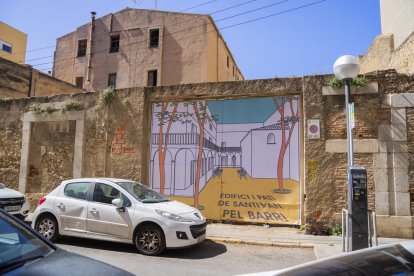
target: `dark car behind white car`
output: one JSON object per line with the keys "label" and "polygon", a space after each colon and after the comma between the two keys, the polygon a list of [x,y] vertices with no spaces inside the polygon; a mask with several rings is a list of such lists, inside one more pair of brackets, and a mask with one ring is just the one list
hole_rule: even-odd
{"label": "dark car behind white car", "polygon": [[45,276],[50,275],[97,275],[101,276],[110,275],[134,275],[128,272],[110,265],[61,249],[42,237],[27,225],[4,211],[0,209],[0,275],[41,275]]}

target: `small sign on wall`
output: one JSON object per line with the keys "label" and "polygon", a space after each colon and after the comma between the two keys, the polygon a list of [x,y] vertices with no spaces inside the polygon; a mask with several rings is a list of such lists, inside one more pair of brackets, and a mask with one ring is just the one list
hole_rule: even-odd
{"label": "small sign on wall", "polygon": [[308,126],[307,131],[308,129],[307,136],[308,134],[308,139],[320,139],[320,120],[318,119],[311,119],[309,120],[308,121]]}

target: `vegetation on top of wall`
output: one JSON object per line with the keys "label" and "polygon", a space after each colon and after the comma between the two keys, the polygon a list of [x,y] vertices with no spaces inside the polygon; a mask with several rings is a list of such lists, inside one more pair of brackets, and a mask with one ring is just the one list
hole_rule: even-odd
{"label": "vegetation on top of wall", "polygon": [[104,89],[101,93],[99,97],[100,102],[103,104],[107,105],[111,104],[114,100],[116,95],[116,91],[114,87],[112,86],[108,86],[108,87]]}
{"label": "vegetation on top of wall", "polygon": [[[351,86],[359,87],[363,87],[367,85],[370,82],[364,77],[366,76],[359,76],[356,78],[351,80],[350,82]],[[329,82],[329,85],[334,88],[339,88],[344,86],[345,85],[344,81],[341,80],[335,77]]]}
{"label": "vegetation on top of wall", "polygon": [[40,103],[33,103],[29,106],[28,110],[34,114],[38,115],[43,113],[46,110],[43,110]]}
{"label": "vegetation on top of wall", "polygon": [[50,106],[47,106],[44,111],[49,114],[54,112],[58,110],[57,109]]}
{"label": "vegetation on top of wall", "polygon": [[14,99],[10,97],[1,97],[0,100],[0,102],[4,102]]}
{"label": "vegetation on top of wall", "polygon": [[77,111],[82,109],[82,106],[80,102],[76,100],[70,99],[68,99],[63,103],[62,112],[71,111]]}

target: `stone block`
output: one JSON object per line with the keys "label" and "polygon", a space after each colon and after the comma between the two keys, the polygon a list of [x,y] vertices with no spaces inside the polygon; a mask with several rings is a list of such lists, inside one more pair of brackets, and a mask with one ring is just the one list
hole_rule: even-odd
{"label": "stone block", "polygon": [[392,141],[392,138],[391,125],[379,125],[378,128],[378,139],[382,141]]}
{"label": "stone block", "polygon": [[373,156],[373,168],[376,169],[387,169],[388,167],[388,154],[386,153],[374,153]]}
{"label": "stone block", "polygon": [[394,152],[391,157],[392,158],[392,162],[393,168],[404,169],[408,169],[409,165],[409,157],[408,153]]}
{"label": "stone block", "polygon": [[413,107],[414,105],[414,93],[400,93],[396,94],[387,94],[383,102],[383,106],[400,108],[405,107]]}
{"label": "stone block", "polygon": [[[378,153],[379,151],[379,147],[378,140],[376,139],[364,139],[362,140],[353,140],[353,147],[354,153]],[[347,153],[347,140],[345,139],[330,139],[332,140],[327,140],[325,146],[326,152],[335,153]]]}
{"label": "stone block", "polygon": [[390,192],[377,192],[376,190],[375,195],[375,211],[377,214],[378,215],[389,215],[390,213],[389,193]]}
{"label": "stone block", "polygon": [[391,108],[391,124],[394,125],[405,125],[406,123],[406,112],[405,108]]}
{"label": "stone block", "polygon": [[373,171],[375,188],[375,192],[388,192],[389,190],[388,177],[388,173],[387,169],[374,169]]}
{"label": "stone block", "polygon": [[407,129],[405,124],[393,124],[391,127],[392,137],[392,141],[407,141]]}
{"label": "stone block", "polygon": [[390,187],[390,191],[396,192],[400,192],[404,193],[409,191],[409,182],[408,171],[409,170],[405,169],[393,168],[395,169],[389,169],[388,174],[388,175],[392,177],[393,181],[393,183]]}
{"label": "stone block", "polygon": [[383,237],[397,238],[412,239],[413,237],[413,218],[410,216],[391,216],[377,215],[377,232],[378,236]]}
{"label": "stone block", "polygon": [[410,199],[410,195],[409,193],[395,192],[390,196],[394,197],[395,211],[395,215],[398,216],[411,216]]}
{"label": "stone block", "polygon": [[408,147],[407,142],[401,142],[396,141],[398,142],[387,142],[387,152],[394,153],[407,153],[408,151]]}

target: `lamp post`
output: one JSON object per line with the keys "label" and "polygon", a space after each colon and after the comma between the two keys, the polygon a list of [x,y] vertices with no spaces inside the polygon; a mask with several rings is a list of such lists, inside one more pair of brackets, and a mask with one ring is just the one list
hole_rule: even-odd
{"label": "lamp post", "polygon": [[338,58],[335,62],[333,68],[335,76],[339,79],[345,81],[345,98],[346,110],[347,132],[347,141],[348,163],[348,208],[349,216],[348,227],[347,231],[348,241],[353,238],[352,235],[352,209],[352,191],[353,187],[352,180],[350,174],[350,169],[353,165],[353,142],[351,120],[350,115],[350,81],[355,78],[358,74],[360,69],[360,65],[357,58],[353,56],[349,55],[345,55]]}

